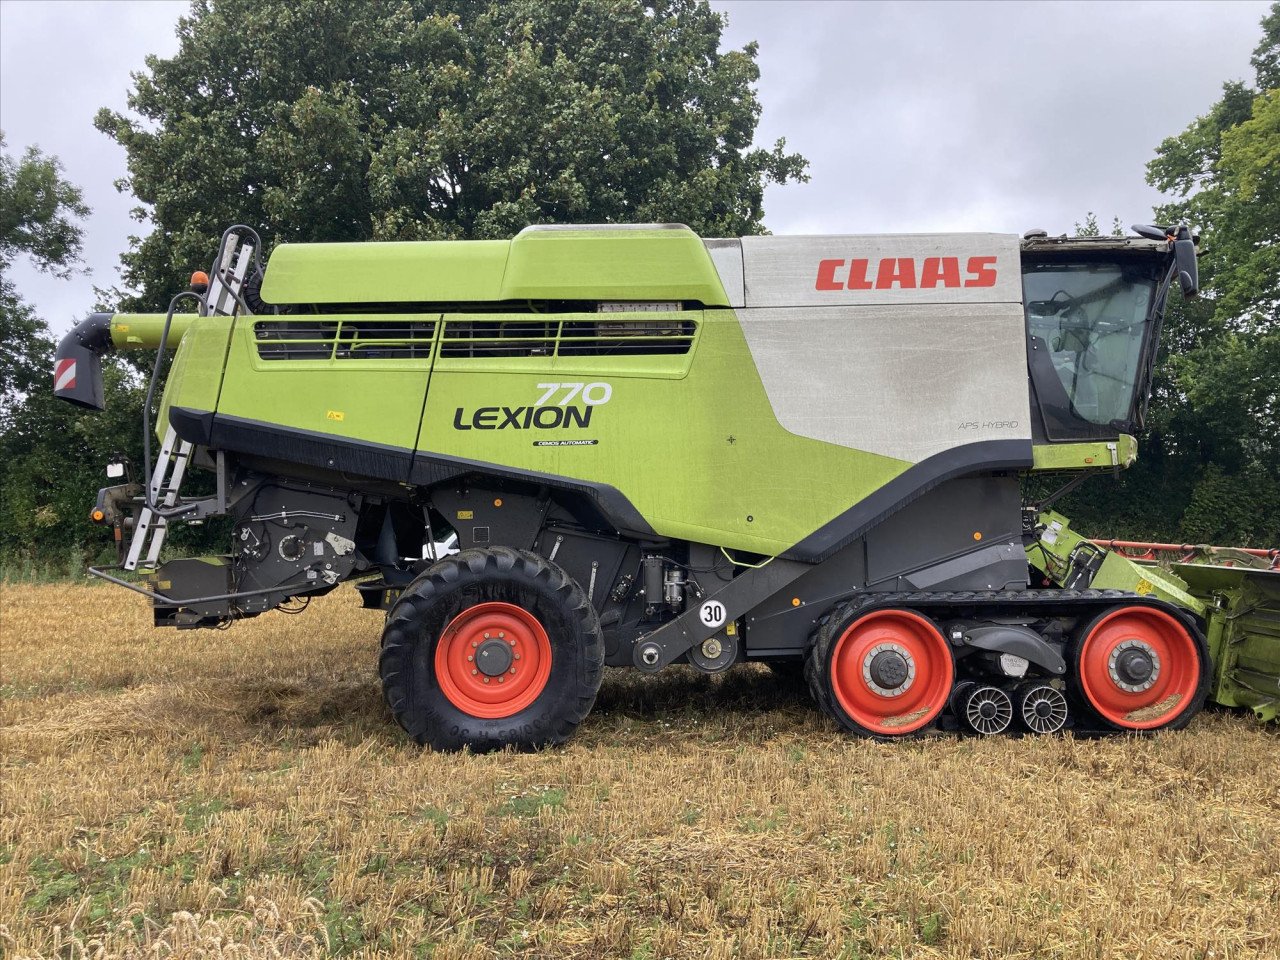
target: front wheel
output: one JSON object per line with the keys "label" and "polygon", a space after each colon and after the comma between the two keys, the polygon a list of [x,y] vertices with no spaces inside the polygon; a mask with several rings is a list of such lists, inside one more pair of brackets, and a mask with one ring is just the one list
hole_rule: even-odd
{"label": "front wheel", "polygon": [[532,553],[499,547],[464,551],[430,566],[407,587],[387,616],[379,665],[385,698],[397,722],[418,742],[436,749],[534,747],[565,742],[591,709],[603,675],[604,647],[598,616],[578,584],[556,565]]}

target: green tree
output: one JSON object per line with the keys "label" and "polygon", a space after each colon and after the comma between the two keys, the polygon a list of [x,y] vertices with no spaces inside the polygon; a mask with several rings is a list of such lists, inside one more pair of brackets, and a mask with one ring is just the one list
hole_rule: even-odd
{"label": "green tree", "polygon": [[[1079,237],[1096,237],[1102,235],[1102,231],[1096,215],[1091,211],[1086,214],[1084,222],[1075,222],[1075,235]],[[1109,234],[1111,236],[1121,237],[1125,235],[1125,231],[1119,217],[1114,217]]]}
{"label": "green tree", "polygon": [[764,185],[805,179],[806,161],[779,141],[767,150],[751,146],[761,109],[752,86],[759,77],[754,43],[734,52],[719,50],[724,19],[703,0],[384,0],[358,4],[326,0],[196,0],[179,25],[180,50],[172,59],[149,58],[129,99],[133,116],[103,110],[95,123],[127,149],[130,188],[155,229],[124,256],[124,281],[138,293],[127,306],[160,308],[193,267],[207,263],[222,227],[237,221],[266,228],[264,240],[320,241],[506,237],[531,223],[682,221],[707,236],[762,233]]}
{"label": "green tree", "polygon": [[0,269],[7,269],[17,255],[27,255],[39,269],[68,277],[80,261],[83,232],[79,222],[91,212],[83,202],[80,189],[62,178],[62,169],[58,160],[44,155],[36,146],[28,146],[21,160],[16,160],[7,154],[4,134],[0,130]]}
{"label": "green tree", "polygon": [[0,355],[0,475],[0,558],[65,569],[70,551],[101,537],[86,519],[105,459],[115,452],[140,445],[138,391],[126,371],[110,364],[106,372],[109,412],[105,418],[79,412],[51,395],[53,340],[45,322],[24,302],[6,274],[17,258],[25,256],[40,269],[65,278],[79,269],[82,244],[81,220],[89,213],[78,188],[64,179],[59,161],[30,146],[18,160],[8,154],[0,135],[0,338],[6,347]]}
{"label": "green tree", "polygon": [[80,262],[82,233],[79,221],[89,214],[79,189],[62,178],[60,162],[31,145],[19,160],[8,154],[4,134],[0,131],[0,342],[6,346],[0,357],[0,417],[23,395],[43,384],[51,369],[52,344],[47,326],[19,295],[8,274],[17,257],[27,257],[39,270],[68,278]]}
{"label": "green tree", "polygon": [[1172,295],[1151,402],[1151,423],[1142,458],[1120,485],[1093,484],[1067,505],[1095,531],[1166,539],[1271,546],[1280,542],[1280,19],[1280,2],[1262,20],[1263,36],[1254,53],[1255,87],[1231,81],[1212,110],[1160,145],[1148,168],[1148,181],[1172,197],[1155,212],[1159,223],[1187,222],[1200,232],[1202,298],[1191,302]]}

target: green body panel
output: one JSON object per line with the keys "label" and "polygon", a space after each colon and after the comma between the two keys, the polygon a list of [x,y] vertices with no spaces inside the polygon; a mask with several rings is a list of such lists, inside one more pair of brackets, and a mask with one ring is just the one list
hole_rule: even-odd
{"label": "green body panel", "polygon": [[352,303],[375,302],[470,303],[534,300],[695,301],[708,305],[728,305],[724,290],[701,238],[686,228],[614,229],[530,229],[510,241],[282,244],[271,255],[261,295],[267,303]]}
{"label": "green body panel", "polygon": [[180,405],[194,409],[208,411],[217,409],[233,324],[232,318],[221,316],[197,317],[193,315],[183,315],[187,322],[172,363],[156,425],[157,435],[162,436],[169,422],[168,411],[173,398],[180,398]]}
{"label": "green body panel", "polygon": [[[797,436],[781,428],[765,393],[734,311],[703,311],[693,350],[685,355],[564,357],[548,356],[471,359],[439,358],[434,366],[418,450],[607,484],[620,489],[659,534],[772,555],[783,551],[908,468],[906,462]],[[578,386],[572,405],[579,406],[604,394],[594,383],[610,384],[609,400],[591,406],[588,426],[557,429],[458,429],[454,423],[470,424],[477,409],[559,405]],[[534,445],[557,440],[593,440],[592,444],[558,446]],[[466,317],[445,316],[446,323]]]}
{"label": "green body panel", "polygon": [[1114,441],[1055,443],[1044,443],[1033,445],[1033,472],[1071,471],[1095,469],[1129,468],[1137,459],[1137,441],[1132,435],[1122,434]]}
{"label": "green body panel", "polygon": [[[400,359],[358,359],[372,324],[434,323],[438,315],[240,317],[235,321],[224,365],[220,357],[227,318],[209,318],[194,328],[190,346],[185,339],[164,403],[352,440],[607,484],[620,490],[659,534],[771,555],[782,552],[907,469],[910,463],[793,435],[778,425],[733,310],[616,315],[617,320],[699,319],[689,353],[604,356],[556,356],[552,337],[545,357],[441,357],[441,323],[426,355]],[[349,355],[310,359],[262,359],[257,325],[334,324],[337,331],[322,342],[339,344]],[[463,429],[480,410],[486,426],[502,420],[502,408],[570,406],[589,422],[551,429]],[[342,324],[360,324],[365,341],[346,339]],[[491,315],[444,315],[445,322],[493,319]],[[559,320],[599,320],[599,314],[565,314]],[[219,391],[217,376],[193,368],[206,366],[209,371],[225,370]],[[293,347],[322,341],[287,340]],[[548,445],[568,440],[595,442]]]}
{"label": "green body panel", "polygon": [[261,293],[266,302],[276,304],[302,303],[421,302],[481,302],[501,299],[502,279],[511,242],[505,240],[461,242],[442,241],[370,243],[281,244],[272,252]]}
{"label": "green body panel", "polygon": [[561,229],[524,231],[513,240],[500,300],[538,299],[635,301],[695,301],[707,306],[727,306],[729,301],[703,241],[689,229],[663,229],[610,230]]}
{"label": "green body panel", "polygon": [[[403,326],[407,322],[434,324],[438,315],[378,315],[374,317],[345,314],[331,317],[309,315],[301,320],[309,324],[332,323],[337,326],[336,340],[350,356],[307,360],[265,360],[259,354],[258,323],[280,323],[275,317],[237,317],[232,331],[217,413],[348,439],[411,450],[414,446],[430,373],[430,340],[426,340],[421,357],[361,359],[361,346],[375,351],[381,340],[366,336],[369,325]],[[167,399],[176,405],[202,410],[213,409],[188,400],[188,394],[180,386],[167,390]],[[366,333],[362,341],[343,338],[343,324],[358,323]]]}

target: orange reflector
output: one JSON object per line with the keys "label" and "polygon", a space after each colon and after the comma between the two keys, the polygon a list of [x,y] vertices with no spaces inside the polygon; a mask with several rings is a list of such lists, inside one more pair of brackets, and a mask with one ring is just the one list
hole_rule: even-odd
{"label": "orange reflector", "polygon": [[791,602],[792,602],[793,607],[797,607],[801,605],[801,600],[797,597],[793,597]]}
{"label": "orange reflector", "polygon": [[501,507],[503,504],[503,500],[500,498],[496,498],[494,501],[494,507]]}
{"label": "orange reflector", "polygon": [[105,518],[105,513],[99,509],[94,509],[91,514],[91,519],[95,522],[102,522]]}
{"label": "orange reflector", "polygon": [[982,540],[983,536],[980,531],[975,531],[973,534],[973,538],[976,542]]}

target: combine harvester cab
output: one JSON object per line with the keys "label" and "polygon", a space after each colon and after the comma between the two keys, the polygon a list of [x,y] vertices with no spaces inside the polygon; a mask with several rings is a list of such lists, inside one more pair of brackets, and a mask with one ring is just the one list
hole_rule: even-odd
{"label": "combine harvester cab", "polygon": [[[101,407],[100,355],[112,349],[177,350],[152,424],[144,480],[104,489],[93,516],[116,530],[122,562],[92,572],[150,597],[158,626],[211,627],[301,602],[353,579],[367,605],[388,610],[379,664],[388,705],[414,739],[443,748],[561,743],[589,713],[606,664],[655,672],[677,662],[711,674],[751,660],[803,672],[819,706],[846,731],[890,740],[940,726],[980,733],[1163,729],[1187,724],[1215,681],[1208,642],[1242,633],[1264,653],[1237,657],[1221,696],[1236,696],[1274,663],[1268,640],[1237,617],[1229,628],[1191,588],[1143,589],[1146,578],[1110,576],[1134,564],[1097,546],[1057,555],[1048,503],[1024,504],[1020,481],[1036,471],[1081,476],[1126,468],[1135,456],[1169,286],[1196,292],[1195,245],[1186,229],[1142,227],[1137,238],[1058,238],[986,234],[702,240],[682,225],[530,227],[511,241],[279,245],[264,269],[254,231],[234,227],[225,234],[211,277],[195,285],[196,314],[91,316],[61,344],[55,392],[83,406]],[[161,559],[169,523],[230,516],[231,549],[221,557]],[[182,495],[189,467],[212,474],[209,496]]]}

